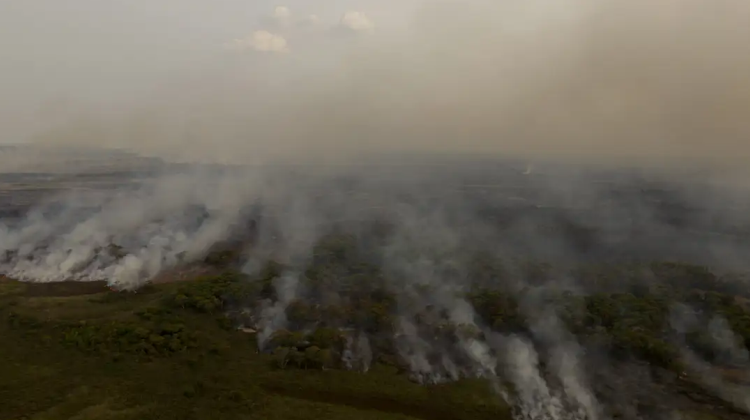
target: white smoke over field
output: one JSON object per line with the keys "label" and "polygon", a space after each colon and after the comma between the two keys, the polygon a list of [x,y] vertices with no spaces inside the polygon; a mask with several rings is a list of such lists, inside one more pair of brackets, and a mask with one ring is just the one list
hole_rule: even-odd
{"label": "white smoke over field", "polygon": [[[624,223],[575,213],[583,203],[595,210],[607,196],[606,189],[585,184],[577,175],[568,185],[558,176],[533,180],[522,174],[525,164],[509,172],[492,166],[480,170],[473,164],[342,167],[322,170],[310,166],[179,169],[136,187],[82,197],[64,194],[48,207],[34,208],[18,221],[2,225],[0,273],[26,281],[105,280],[115,288],[136,289],[165,271],[203,264],[216,247],[228,241],[239,252],[236,266],[252,277],[261,275],[268,260],[277,261],[282,269],[269,283],[273,296],[246,303],[254,317],[259,349],[268,350],[276,333],[289,329],[314,330],[321,321],[306,323],[290,318],[290,311],[300,300],[315,308],[336,305],[357,307],[361,287],[370,296],[392,295],[393,301],[355,326],[331,322],[335,327],[350,330],[340,359],[346,368],[367,372],[389,343],[413,380],[426,385],[481,376],[497,386],[523,419],[600,419],[610,410],[594,393],[586,350],[544,298],[544,293],[588,288],[566,272],[545,274],[543,266],[529,268],[512,258],[525,255],[571,264],[584,261],[617,261],[619,252],[648,245],[668,255],[676,249],[670,244],[702,240],[678,229],[660,237],[619,237]],[[469,296],[477,286],[498,288],[522,300],[520,311],[532,321],[528,330],[498,332],[478,313],[483,310]],[[669,229],[669,222],[659,221],[657,206],[642,197],[636,212],[619,211],[631,218],[644,211],[643,228],[653,231]],[[482,277],[472,260],[477,252],[503,256],[504,272]],[[566,225],[596,228],[590,244],[566,233]],[[517,182],[523,182],[530,204],[518,208],[505,195],[519,194]],[[332,235],[341,235],[324,254],[317,247]],[[590,198],[584,203],[560,192],[565,189]],[[620,183],[616,188],[640,188],[639,180]],[[722,255],[703,252],[700,256],[721,263]],[[393,316],[396,325],[385,325],[381,315]],[[362,273],[375,266],[382,277]],[[632,202],[629,196],[604,209]],[[378,223],[383,223],[379,235],[368,231]],[[726,344],[728,336],[719,334],[716,339]],[[476,176],[486,183],[476,188]],[[714,244],[730,245],[715,238]],[[540,290],[541,297],[529,291]]]}
{"label": "white smoke over field", "polygon": [[[0,220],[0,274],[32,282],[104,280],[116,288],[134,290],[170,270],[203,264],[216,248],[230,243],[237,265],[249,276],[260,276],[269,259],[283,268],[270,282],[270,296],[246,304],[257,312],[258,347],[265,350],[276,333],[291,327],[290,309],[301,299],[318,311],[327,305],[363,305],[358,287],[383,298],[346,339],[342,359],[348,369],[367,371],[389,345],[415,381],[428,384],[474,377],[487,378],[506,394],[522,419],[601,419],[610,414],[593,389],[586,343],[577,339],[548,302],[529,298],[531,290],[551,291],[619,288],[573,277],[566,269],[578,263],[677,259],[729,268],[747,268],[747,198],[734,187],[748,185],[732,164],[750,156],[747,110],[750,105],[750,27],[745,20],[750,4],[736,0],[618,1],[569,0],[553,4],[542,1],[381,1],[342,6],[332,17],[322,3],[270,5],[260,13],[233,16],[227,30],[193,1],[184,6],[200,17],[184,27],[172,26],[171,11],[152,5],[148,17],[123,4],[126,28],[94,23],[102,11],[85,0],[70,0],[65,28],[49,23],[41,39],[29,43],[59,48],[48,56],[10,42],[29,20],[42,19],[17,1],[0,6],[0,53],[5,52],[0,74],[15,74],[23,81],[0,100],[5,136],[23,136],[43,150],[81,146],[117,147],[165,160],[166,169],[140,184],[94,193],[63,193],[43,205],[29,205],[17,220]],[[469,294],[492,286],[515,299],[528,299],[519,311],[535,322],[499,334]],[[46,171],[50,154],[29,154],[23,159],[0,157],[1,176]],[[715,341],[731,359],[747,359],[724,321],[715,318]],[[330,244],[332,256],[318,253],[317,243],[341,232],[353,245]],[[499,257],[506,266],[476,270],[474,259]],[[49,82],[44,71],[12,67],[29,62],[59,70]],[[514,326],[506,305],[484,311]],[[75,173],[79,163],[61,157],[64,172]],[[113,50],[124,57],[102,71]],[[68,106],[46,106],[59,95]],[[552,269],[536,260],[552,261],[565,269]],[[724,188],[698,181],[734,182]],[[342,269],[335,259],[358,262]],[[567,166],[578,161],[596,162],[591,166]],[[523,163],[499,158],[523,156]],[[2,25],[9,15],[19,22]],[[461,163],[445,163],[446,154]]]}
{"label": "white smoke over field", "polygon": [[[246,182],[241,189],[231,177],[212,180],[195,175],[166,177],[137,191],[124,191],[92,198],[93,202],[80,202],[76,196],[63,197],[64,212],[44,215],[45,209],[32,210],[27,217],[11,229],[4,227],[5,233],[0,241],[0,250],[10,258],[4,264],[7,275],[33,281],[91,280],[106,280],[115,285],[126,288],[138,287],[164,269],[184,261],[193,261],[206,254],[211,246],[226,236],[241,216],[240,211],[244,204],[242,194],[252,194],[253,186]],[[200,205],[207,215],[195,211]],[[112,244],[122,248],[113,253]]]}
{"label": "white smoke over field", "polygon": [[566,411],[561,398],[550,389],[545,379],[539,373],[539,356],[530,343],[518,338],[512,338],[508,346],[508,354],[509,376],[515,388],[517,397],[516,405],[519,411],[515,417],[522,419],[534,420],[541,419],[561,419],[566,418]]}

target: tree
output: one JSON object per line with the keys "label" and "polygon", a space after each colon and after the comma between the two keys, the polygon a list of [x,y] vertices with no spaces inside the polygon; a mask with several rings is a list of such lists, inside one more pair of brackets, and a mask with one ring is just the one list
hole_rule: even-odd
{"label": "tree", "polygon": [[272,347],[284,347],[293,348],[297,346],[304,341],[304,333],[300,332],[293,332],[283,329],[285,330],[279,330],[273,333],[269,341]]}
{"label": "tree", "polygon": [[300,368],[304,367],[305,363],[305,353],[301,352],[295,348],[291,348],[288,355],[289,359],[289,361],[293,363],[299,368]]}
{"label": "tree", "polygon": [[336,329],[330,328],[318,328],[310,335],[308,337],[310,344],[320,349],[340,348],[344,342],[344,338],[341,332]]}
{"label": "tree", "polygon": [[304,361],[305,368],[310,367],[322,367],[322,364],[319,359],[318,355],[320,351],[320,348],[316,346],[311,346],[306,349],[304,353],[305,357],[305,363]]}
{"label": "tree", "polygon": [[286,311],[287,320],[292,324],[298,328],[302,328],[310,322],[314,320],[313,312],[311,306],[301,299],[298,299],[293,301],[287,306]]}

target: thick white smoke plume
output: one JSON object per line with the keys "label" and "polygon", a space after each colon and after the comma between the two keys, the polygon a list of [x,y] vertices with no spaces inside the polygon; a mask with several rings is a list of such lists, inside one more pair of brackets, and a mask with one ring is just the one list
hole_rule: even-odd
{"label": "thick white smoke plume", "polygon": [[0,250],[5,256],[2,262],[3,272],[9,276],[31,281],[106,280],[114,286],[127,289],[139,287],[162,271],[183,262],[196,261],[206,254],[213,245],[228,235],[242,216],[240,212],[250,196],[256,196],[251,181],[258,178],[241,178],[242,187],[236,177],[206,177],[199,175],[162,177],[155,183],[133,191],[123,191],[108,195],[63,197],[63,212],[42,207],[31,211],[26,218],[12,228],[3,225],[4,233],[0,239]]}
{"label": "thick white smoke plume", "polygon": [[582,368],[582,360],[585,356],[585,350],[581,348],[556,315],[548,313],[542,314],[532,328],[533,335],[550,349],[550,368],[559,379],[562,384],[562,390],[572,406],[571,410],[575,418],[579,418],[591,420],[597,420],[601,418],[601,409],[584,376],[584,372]]}
{"label": "thick white smoke plume", "polygon": [[546,381],[539,372],[539,357],[533,346],[528,342],[522,339],[513,337],[509,341],[507,351],[508,372],[517,396],[516,406],[518,410],[516,417],[525,420],[557,420],[566,419],[566,411],[561,398],[550,389]]}

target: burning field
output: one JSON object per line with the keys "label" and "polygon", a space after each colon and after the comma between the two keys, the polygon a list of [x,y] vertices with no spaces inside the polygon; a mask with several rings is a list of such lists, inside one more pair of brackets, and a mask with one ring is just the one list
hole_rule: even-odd
{"label": "burning field", "polygon": [[0,420],[32,419],[497,419],[531,420],[740,419],[750,415],[747,381],[750,344],[750,205],[748,189],[750,82],[750,2],[739,0],[520,1],[430,0],[291,1],[283,6],[265,2],[177,0],[112,2],[70,0],[0,2],[0,117]]}
{"label": "burning field", "polygon": [[49,317],[35,322],[43,305],[13,310],[13,325],[22,329],[24,319],[42,331],[62,329],[62,343],[80,351],[154,359],[200,353],[200,339],[187,330],[158,330],[184,314],[220,316],[222,326],[251,334],[256,351],[273,370],[320,369],[367,372],[389,367],[416,384],[431,387],[480,379],[517,418],[654,418],[708,410],[717,417],[741,417],[748,407],[742,379],[749,360],[746,344],[750,339],[744,255],[749,237],[732,191],[709,190],[726,197],[724,208],[693,200],[710,187],[672,181],[661,175],[614,170],[593,175],[591,168],[536,165],[534,174],[514,163],[466,165],[444,162],[434,167],[375,167],[339,169],[334,173],[310,167],[278,170],[250,168],[165,173],[127,189],[95,190],[85,198],[67,190],[42,198],[2,226],[3,284],[22,282],[22,295],[34,299],[95,296],[89,299],[143,307],[137,317],[156,333],[138,338],[136,324],[106,315],[77,326]]}

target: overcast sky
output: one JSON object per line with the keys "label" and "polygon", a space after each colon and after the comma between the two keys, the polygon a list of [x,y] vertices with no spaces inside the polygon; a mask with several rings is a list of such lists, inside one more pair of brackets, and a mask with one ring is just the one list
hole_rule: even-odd
{"label": "overcast sky", "polygon": [[[316,14],[322,25],[335,25],[347,11],[362,11],[388,25],[385,5],[397,3],[392,0],[292,0],[281,3],[265,0],[38,0],[2,0],[0,7],[0,142],[17,142],[36,129],[40,120],[64,107],[83,106],[91,101],[111,103],[135,97],[177,75],[188,74],[191,67],[196,71],[206,67],[218,66],[235,58],[222,53],[220,47],[229,40],[248,36],[265,26],[277,6],[286,6],[296,21]],[[405,11],[414,0],[404,0],[398,2]]]}
{"label": "overcast sky", "polygon": [[716,159],[750,157],[750,3],[746,0],[617,0],[291,0],[283,2],[255,0],[1,0],[0,5],[0,144],[25,141],[124,146],[155,154],[179,154],[186,159],[233,160],[265,159],[284,155],[325,156],[372,149],[607,156],[671,156]]}

